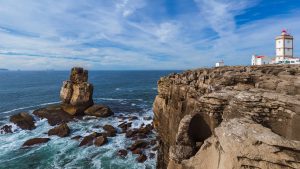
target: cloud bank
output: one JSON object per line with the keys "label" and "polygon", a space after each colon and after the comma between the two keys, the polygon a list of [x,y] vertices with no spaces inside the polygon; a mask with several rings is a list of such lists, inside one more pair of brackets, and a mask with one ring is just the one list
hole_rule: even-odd
{"label": "cloud bank", "polygon": [[227,65],[234,65],[249,64],[251,55],[255,53],[274,56],[274,37],[280,33],[281,28],[287,28],[295,37],[296,55],[300,56],[300,43],[296,41],[300,34],[300,9],[300,5],[295,2],[292,7],[285,8],[277,13],[268,14],[270,9],[263,8],[264,5],[278,5],[282,6],[289,2],[266,4],[265,0],[189,0],[185,1],[175,0],[112,0],[108,1],[102,0],[79,0],[75,3],[71,0],[54,1],[50,0],[31,0],[23,1],[12,0],[8,1],[0,1],[0,67],[12,69],[37,70],[51,69],[64,70],[74,66],[83,66],[93,70],[163,69],[187,69],[213,65],[217,61],[223,59]]}

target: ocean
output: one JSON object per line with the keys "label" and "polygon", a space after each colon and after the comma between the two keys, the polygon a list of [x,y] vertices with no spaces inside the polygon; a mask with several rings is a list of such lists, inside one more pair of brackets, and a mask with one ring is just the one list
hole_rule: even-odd
{"label": "ocean", "polygon": [[[50,136],[51,140],[47,143],[38,145],[31,148],[21,148],[22,144],[28,139],[38,137],[48,137],[47,132],[52,128],[45,119],[41,120],[36,117],[36,129],[30,131],[21,129],[9,122],[9,116],[21,112],[27,112],[31,113],[35,109],[49,105],[59,103],[59,92],[63,81],[69,78],[69,71],[0,71],[0,126],[7,124],[13,125],[14,132],[10,134],[0,134],[0,169],[17,169],[38,168],[42,169],[63,168],[67,168],[124,169],[150,169],[156,167],[156,158],[149,158],[143,163],[138,163],[134,160],[137,156],[129,153],[125,159],[116,156],[116,152],[120,149],[125,149],[133,143],[130,139],[126,139],[124,134],[119,134],[115,137],[109,138],[109,143],[101,147],[90,146],[88,147],[78,147],[79,143],[77,140],[72,140],[71,137],[79,135],[85,136],[95,131],[101,132],[103,128],[97,128],[96,126],[110,124],[117,127],[120,123],[116,117],[102,118],[84,118],[80,120],[67,123],[71,129],[70,137],[62,138],[55,136]],[[147,124],[153,122],[145,117],[153,116],[152,108],[152,104],[157,93],[157,82],[161,76],[164,76],[176,71],[89,71],[89,82],[94,85],[94,102],[107,105],[117,114],[134,115],[139,118],[132,123],[132,128],[138,128],[142,123]],[[155,153],[150,149],[145,154]],[[156,138],[155,134],[151,134],[150,138]]]}

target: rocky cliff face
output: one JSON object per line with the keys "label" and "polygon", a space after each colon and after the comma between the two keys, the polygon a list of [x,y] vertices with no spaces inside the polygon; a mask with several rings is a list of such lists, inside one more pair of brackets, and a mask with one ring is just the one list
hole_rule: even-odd
{"label": "rocky cliff face", "polygon": [[179,74],[174,74],[161,78],[158,82],[158,92],[153,107],[155,116],[154,125],[160,137],[160,147],[158,157],[158,168],[195,168],[199,169],[252,168],[300,168],[300,89],[300,66],[282,65],[266,65],[268,66],[234,67],[224,67],[189,71]]}

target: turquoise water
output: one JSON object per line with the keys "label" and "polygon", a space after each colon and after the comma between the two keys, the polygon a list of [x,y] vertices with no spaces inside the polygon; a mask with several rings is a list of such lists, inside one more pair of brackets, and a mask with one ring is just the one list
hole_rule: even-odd
{"label": "turquoise water", "polygon": [[[126,139],[124,134],[119,134],[115,137],[109,138],[109,143],[101,147],[89,146],[91,147],[78,147],[79,142],[70,138],[78,135],[85,136],[95,131],[101,132],[102,128],[96,127],[100,125],[110,124],[117,127],[120,123],[116,117],[111,117],[104,119],[86,118],[68,123],[71,130],[71,135],[66,138],[51,136],[51,140],[48,143],[30,148],[23,149],[21,146],[26,140],[36,137],[47,137],[47,131],[52,127],[48,125],[47,121],[36,118],[36,124],[37,128],[31,131],[22,130],[13,125],[14,134],[0,134],[0,168],[16,168],[20,169],[25,168],[97,168],[109,169],[128,168],[155,168],[156,158],[149,159],[143,163],[137,163],[134,159],[138,156],[130,154],[124,159],[116,156],[116,151],[129,147],[132,143],[131,139]],[[134,121],[132,127],[137,129],[142,123],[150,125],[151,121],[142,119],[148,116],[153,116],[152,108],[152,104],[157,91],[157,81],[160,77],[175,71],[91,71],[89,74],[89,80],[94,86],[94,102],[105,104],[111,107],[115,114],[136,115],[139,119]],[[63,80],[68,78],[70,72],[64,71],[6,71],[0,73],[0,126],[6,124],[10,124],[8,118],[11,114],[25,111],[31,113],[34,109],[59,102],[59,91]],[[150,148],[145,154],[154,153]],[[155,138],[155,134],[152,134],[148,139]]]}

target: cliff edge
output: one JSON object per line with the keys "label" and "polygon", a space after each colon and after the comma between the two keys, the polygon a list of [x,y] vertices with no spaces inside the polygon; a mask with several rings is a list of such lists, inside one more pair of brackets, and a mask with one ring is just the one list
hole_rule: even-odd
{"label": "cliff edge", "polygon": [[160,136],[160,146],[158,154],[157,168],[162,169],[167,168],[190,169],[194,168],[201,169],[254,168],[300,168],[300,65],[266,65],[264,66],[245,66],[206,68],[189,71],[178,74],[172,74],[166,77],[162,77],[158,82],[158,93],[153,104],[154,118],[154,126]]}

